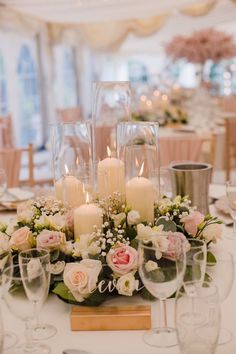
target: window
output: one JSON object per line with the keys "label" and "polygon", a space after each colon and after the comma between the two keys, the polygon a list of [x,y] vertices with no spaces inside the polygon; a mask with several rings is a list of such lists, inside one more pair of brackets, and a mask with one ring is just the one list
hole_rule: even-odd
{"label": "window", "polygon": [[56,104],[57,108],[61,108],[74,107],[78,105],[77,92],[76,62],[74,48],[70,46],[62,45],[58,45],[54,47],[55,69],[56,78],[55,82],[55,86],[54,91],[55,89]]}
{"label": "window", "polygon": [[23,44],[20,49],[19,58],[18,56],[17,72],[19,80],[19,103],[21,127],[21,144],[25,145],[31,142],[37,142],[39,139],[39,132],[41,128],[40,117],[40,99],[38,85],[38,81],[37,74],[36,65],[33,59],[29,45]]}
{"label": "window", "polygon": [[0,115],[5,115],[8,111],[8,106],[7,87],[7,83],[5,75],[5,69],[4,65],[3,56],[1,52],[0,53]]}

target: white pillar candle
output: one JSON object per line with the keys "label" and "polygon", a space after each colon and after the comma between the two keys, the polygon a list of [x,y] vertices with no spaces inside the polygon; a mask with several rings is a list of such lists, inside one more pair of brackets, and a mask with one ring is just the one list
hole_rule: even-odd
{"label": "white pillar candle", "polygon": [[119,192],[123,197],[125,193],[125,178],[124,163],[119,159],[112,157],[108,157],[98,163],[97,175],[98,191],[99,200],[100,199],[107,197],[111,195],[115,192]]}
{"label": "white pillar candle", "polygon": [[154,187],[152,182],[146,178],[139,176],[128,181],[126,185],[126,202],[128,206],[135,210],[139,212],[141,221],[144,222],[153,223],[154,219]]}
{"label": "white pillar candle", "polygon": [[88,234],[92,233],[95,229],[94,226],[95,226],[99,229],[103,228],[102,227],[103,221],[103,216],[102,209],[96,205],[87,203],[82,205],[74,210],[74,235],[75,239],[79,237],[82,234]]}
{"label": "white pillar candle", "polygon": [[66,175],[60,179],[56,182],[55,183],[55,190],[56,198],[64,202],[66,202],[72,207],[77,207],[84,203],[85,201],[84,191],[82,182],[80,181],[75,177],[70,175]]}

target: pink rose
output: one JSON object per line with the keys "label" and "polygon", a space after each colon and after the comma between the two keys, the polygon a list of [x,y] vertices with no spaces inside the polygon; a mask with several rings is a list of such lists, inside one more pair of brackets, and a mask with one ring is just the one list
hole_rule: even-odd
{"label": "pink rose", "polygon": [[192,212],[188,215],[182,218],[181,221],[184,225],[186,231],[193,236],[195,236],[197,232],[198,226],[198,225],[204,221],[205,216],[198,211],[193,211],[195,212]]}
{"label": "pink rose", "polygon": [[106,258],[108,266],[116,273],[120,275],[122,275],[128,273],[132,270],[136,269],[137,267],[137,251],[133,248],[127,245],[123,244],[118,244],[118,245],[111,249],[108,253]]}
{"label": "pink rose", "polygon": [[66,241],[65,234],[61,232],[57,231],[52,231],[44,229],[37,237],[37,248],[43,248],[51,250],[55,249],[59,249],[61,245],[65,243]]}
{"label": "pink rose", "polygon": [[26,226],[24,227],[22,227],[15,231],[13,233],[10,240],[10,244],[11,248],[15,250],[22,251],[29,249],[32,247],[32,233],[30,229]]}
{"label": "pink rose", "polygon": [[177,256],[181,254],[182,250],[186,253],[190,248],[190,245],[185,235],[179,232],[173,232],[169,231],[167,234],[167,238],[169,242],[168,249],[167,251],[163,253],[163,257],[171,260],[175,260]]}

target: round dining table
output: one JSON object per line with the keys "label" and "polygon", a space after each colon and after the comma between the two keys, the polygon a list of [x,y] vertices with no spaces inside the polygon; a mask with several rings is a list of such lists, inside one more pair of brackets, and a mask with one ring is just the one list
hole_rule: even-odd
{"label": "round dining table", "polygon": [[[90,331],[72,331],[70,325],[70,316],[72,305],[62,302],[57,296],[50,294],[42,308],[40,315],[40,322],[54,325],[57,329],[57,334],[53,337],[45,341],[51,348],[51,354],[61,354],[67,349],[75,349],[79,350],[93,354],[181,354],[178,345],[170,348],[160,348],[152,347],[146,344],[143,339],[144,330]],[[221,306],[221,310],[222,318],[221,327],[227,327],[232,332],[233,336],[231,341],[225,344],[217,346],[216,354],[234,354],[236,350],[236,282],[234,281],[231,292]],[[105,306],[125,304],[151,304],[152,316],[152,327],[157,326],[159,321],[159,301],[148,302],[138,297],[119,297],[112,301],[108,301]],[[16,333],[21,343],[24,339],[24,326],[22,322],[12,314],[3,302],[2,305],[2,317],[5,330],[9,330]],[[227,238],[227,234],[232,231],[230,226],[223,225],[223,237],[218,243],[217,247],[221,247],[231,252],[236,260],[236,235],[234,240]],[[174,311],[175,299],[167,299],[167,315],[168,325],[174,325]],[[219,196],[223,193],[223,186],[211,186],[210,194],[214,192],[213,198]],[[0,220],[5,221],[14,216],[14,213],[1,212],[0,216]],[[211,213],[217,213],[216,209],[212,207]],[[11,349],[3,353],[6,354],[11,354]],[[226,224],[229,222],[230,218],[228,218]]]}

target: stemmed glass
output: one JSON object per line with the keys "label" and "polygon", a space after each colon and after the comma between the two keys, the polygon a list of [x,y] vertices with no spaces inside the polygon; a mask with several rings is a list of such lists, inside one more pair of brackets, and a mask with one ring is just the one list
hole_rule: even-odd
{"label": "stemmed glass", "polygon": [[[45,281],[49,291],[50,282],[50,253],[46,250],[32,249],[28,249],[30,250],[23,251],[19,253],[19,264],[21,272],[24,278],[28,274],[28,270],[31,265],[37,265],[37,264],[41,266],[45,274]],[[35,325],[32,330],[32,336],[34,340],[41,340],[50,338],[55,335],[57,331],[56,327],[50,324],[44,324],[40,323],[37,316],[37,320]],[[41,305],[45,301],[48,293],[49,292],[45,292],[45,297],[41,301]],[[37,315],[40,313],[37,311]]]}
{"label": "stemmed glass", "polygon": [[232,235],[227,235],[227,237],[232,239],[236,239],[236,183],[233,183],[229,181],[227,182],[226,183],[226,194],[228,202],[230,213],[231,216],[233,220],[233,230]]}
{"label": "stemmed glass", "polygon": [[182,287],[177,291],[176,295],[175,318],[178,342],[181,354],[194,354],[198,353],[213,354],[216,348],[219,334],[220,322],[220,311],[219,298],[217,286],[209,282],[204,282],[201,284],[197,281],[190,281],[188,282],[184,282]]}
{"label": "stemmed glass", "polygon": [[160,300],[160,317],[162,325],[161,327],[155,328],[149,331],[144,334],[144,341],[151,346],[160,347],[170,347],[177,344],[177,340],[174,328],[167,326],[166,319],[166,299],[174,294],[182,282],[185,271],[186,259],[181,240],[173,245],[173,250],[172,257],[168,258],[163,257],[159,260],[159,247],[157,243],[150,241],[146,241],[140,240],[138,249],[139,261],[139,274],[144,285],[153,296]]}
{"label": "stemmed glass", "polygon": [[0,168],[0,198],[4,195],[7,189],[7,177],[4,169]]}
{"label": "stemmed glass", "polygon": [[[0,286],[1,284],[0,291],[1,289],[1,294],[0,298],[2,299],[2,274],[4,270],[5,269],[9,267],[10,267],[11,270],[12,264],[12,256],[10,251],[5,251],[0,257]],[[12,348],[15,345],[17,341],[17,337],[15,333],[8,331],[4,331],[4,344],[3,346],[5,350]]]}
{"label": "stemmed glass", "polygon": [[[188,241],[190,245],[189,249],[186,253],[186,269],[184,277],[184,281],[190,281],[194,280],[196,281],[203,282],[204,280],[206,266],[207,252],[206,242],[202,240],[192,238],[188,238]],[[199,265],[194,262],[194,255],[198,253],[201,252],[201,269],[199,269]]]}
{"label": "stemmed glass", "polygon": [[[210,249],[214,256],[211,260],[208,259],[206,263],[206,270],[205,268],[206,279],[215,284],[218,288],[219,294],[219,299],[221,303],[226,299],[232,288],[233,283],[234,279],[235,267],[233,256],[231,253],[222,249],[218,249],[212,246]],[[224,344],[228,342],[232,339],[232,334],[229,330],[225,328],[221,328],[220,333],[218,344]],[[194,262],[198,267],[199,270],[204,270],[204,266],[202,267],[203,260],[203,256],[201,252],[195,254],[194,258]]]}
{"label": "stemmed glass", "polygon": [[20,273],[19,265],[14,265],[5,269],[3,272],[2,280],[3,286],[3,297],[11,313],[20,319],[25,322],[25,344],[16,347],[14,353],[17,354],[29,353],[42,354],[46,354],[50,353],[50,347],[41,343],[33,341],[31,333],[31,323],[35,318],[36,314],[40,309],[41,304],[48,291],[48,285],[46,279],[45,273],[39,263],[34,261],[26,267],[24,275]]}

